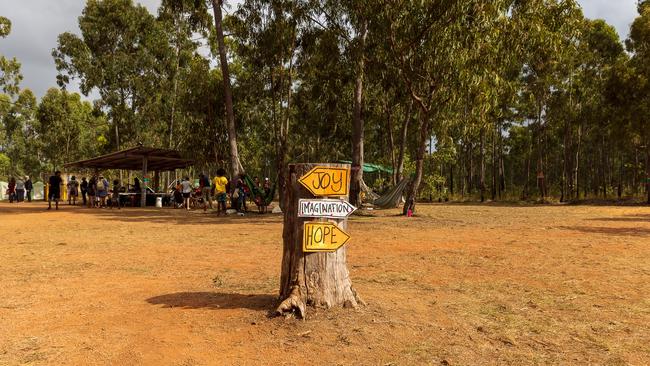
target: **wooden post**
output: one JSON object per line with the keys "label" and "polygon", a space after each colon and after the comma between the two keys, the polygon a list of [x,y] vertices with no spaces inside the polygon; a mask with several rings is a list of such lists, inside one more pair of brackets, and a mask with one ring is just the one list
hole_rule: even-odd
{"label": "wooden post", "polygon": [[141,187],[142,191],[141,198],[141,207],[145,208],[146,206],[146,200],[147,188],[146,177],[148,173],[147,166],[148,162],[148,158],[145,154],[143,157],[142,171],[143,177]]}
{"label": "wooden post", "polygon": [[[300,198],[315,198],[299,181],[302,176],[316,166],[345,168],[350,169],[350,164],[290,164],[284,192],[285,203],[283,237],[283,255],[281,271],[280,298],[283,300],[275,312],[279,315],[293,313],[302,318],[306,317],[306,306],[323,307],[327,308],[335,306],[354,307],[364,303],[358,296],[352,286],[346,262],[346,245],[333,252],[327,252],[307,253],[303,252],[303,240],[304,222],[309,221],[326,221],[322,219],[299,218],[298,213],[298,203]],[[347,219],[337,220],[327,219],[338,224],[339,228],[345,230],[347,226]],[[347,183],[349,193],[349,179]],[[347,200],[348,196],[343,197]]]}

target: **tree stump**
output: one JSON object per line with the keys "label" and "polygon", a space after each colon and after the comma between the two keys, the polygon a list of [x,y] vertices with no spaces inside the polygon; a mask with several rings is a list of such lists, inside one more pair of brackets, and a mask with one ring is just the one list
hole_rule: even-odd
{"label": "tree stump", "polygon": [[[336,223],[343,230],[347,229],[347,220],[302,218],[298,217],[298,202],[300,198],[315,198],[299,181],[300,177],[316,166],[345,168],[350,169],[350,164],[326,164],[290,164],[285,186],[283,242],[283,254],[281,271],[280,298],[283,300],[276,310],[277,315],[294,314],[301,318],[305,318],[307,306],[328,308],[336,306],[350,307],[355,308],[363,302],[358,296],[352,286],[346,261],[346,245],[333,252],[327,252],[307,253],[303,252],[303,240],[304,222],[309,221],[330,221]],[[348,196],[343,197],[347,200]]]}

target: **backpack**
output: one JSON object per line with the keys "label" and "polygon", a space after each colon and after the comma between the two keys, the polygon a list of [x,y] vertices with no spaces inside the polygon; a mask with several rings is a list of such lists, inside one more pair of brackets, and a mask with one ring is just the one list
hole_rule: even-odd
{"label": "backpack", "polygon": [[97,189],[98,191],[102,191],[106,189],[105,185],[103,180],[98,180],[97,185]]}

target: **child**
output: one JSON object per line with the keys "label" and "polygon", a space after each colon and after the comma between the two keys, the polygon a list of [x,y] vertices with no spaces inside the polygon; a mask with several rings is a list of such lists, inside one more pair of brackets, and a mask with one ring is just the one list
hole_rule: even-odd
{"label": "child", "polygon": [[224,216],[226,213],[226,199],[227,201],[226,187],[228,183],[228,179],[225,176],[226,172],[223,168],[217,169],[217,175],[214,179],[215,194],[217,199],[217,215],[219,216],[223,212]]}

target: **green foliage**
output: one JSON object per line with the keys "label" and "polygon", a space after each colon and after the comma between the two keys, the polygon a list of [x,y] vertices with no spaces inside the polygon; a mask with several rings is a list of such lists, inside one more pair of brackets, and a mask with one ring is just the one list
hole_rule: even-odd
{"label": "green foliage", "polygon": [[11,160],[8,156],[3,153],[0,153],[0,176],[5,177],[6,177],[10,174],[11,168]]}
{"label": "green foliage", "polygon": [[[544,175],[548,193],[565,199],[613,193],[613,187],[639,195],[650,144],[650,8],[645,1],[639,4],[640,17],[632,25],[626,54],[615,30],[603,21],[585,19],[575,0],[454,0],[428,1],[246,0],[224,19],[240,158],[250,175],[275,176],[286,163],[349,160],[352,153],[353,121],[363,120],[365,161],[390,165],[398,172],[401,158],[404,176],[422,177],[420,197],[445,198],[491,192],[493,196],[534,198],[538,175]],[[61,88],[77,80],[85,96],[98,91],[100,99],[92,105],[63,90],[51,89],[38,105],[29,91],[19,89],[19,61],[0,58],[0,122],[0,152],[10,159],[12,172],[32,172],[141,142],[148,145],[178,149],[197,161],[196,169],[212,171],[230,161],[223,86],[209,1],[163,0],[156,17],[131,0],[89,0],[79,18],[80,35],[62,33],[53,54]],[[374,183],[380,187],[397,182],[400,173]],[[11,23],[0,17],[0,36],[7,36]]]}

